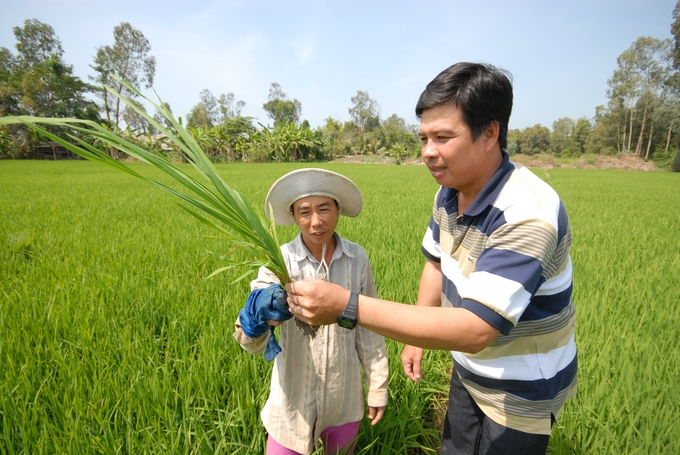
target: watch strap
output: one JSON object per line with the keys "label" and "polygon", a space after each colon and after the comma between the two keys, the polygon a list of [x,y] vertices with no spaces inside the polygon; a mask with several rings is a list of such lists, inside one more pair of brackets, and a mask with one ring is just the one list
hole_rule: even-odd
{"label": "watch strap", "polygon": [[351,290],[350,295],[347,306],[343,312],[338,317],[338,323],[341,327],[352,329],[356,326],[357,322],[357,314],[358,300],[359,294],[357,291]]}

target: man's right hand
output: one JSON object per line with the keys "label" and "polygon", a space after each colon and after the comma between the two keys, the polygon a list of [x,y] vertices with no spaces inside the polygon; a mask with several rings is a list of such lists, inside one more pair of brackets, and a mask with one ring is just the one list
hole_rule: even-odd
{"label": "man's right hand", "polygon": [[401,354],[401,359],[405,374],[414,381],[419,381],[423,376],[421,366],[424,353],[424,349],[409,345],[405,345]]}
{"label": "man's right hand", "polygon": [[290,310],[298,319],[311,325],[325,325],[336,324],[338,315],[343,312],[347,305],[349,299],[350,291],[347,290],[336,284],[320,280],[301,280],[286,284],[286,288]]}

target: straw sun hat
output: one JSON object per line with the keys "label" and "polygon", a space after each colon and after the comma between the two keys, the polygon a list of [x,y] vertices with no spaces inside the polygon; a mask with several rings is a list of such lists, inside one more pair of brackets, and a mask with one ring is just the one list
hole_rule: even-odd
{"label": "straw sun hat", "polygon": [[276,225],[289,225],[295,223],[290,211],[291,204],[304,197],[313,196],[322,196],[329,197],[337,201],[341,209],[341,215],[355,217],[362,211],[362,196],[357,186],[348,178],[340,174],[326,170],[314,168],[306,168],[293,171],[284,175],[275,182],[270,189],[265,201],[265,211],[268,218],[272,218],[272,211]]}

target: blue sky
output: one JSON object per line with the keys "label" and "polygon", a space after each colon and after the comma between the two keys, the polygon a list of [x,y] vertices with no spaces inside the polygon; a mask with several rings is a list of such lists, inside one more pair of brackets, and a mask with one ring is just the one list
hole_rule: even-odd
{"label": "blue sky", "polygon": [[231,92],[246,104],[243,114],[255,117],[263,124],[271,123],[262,109],[272,82],[278,82],[289,97],[302,103],[302,116],[314,127],[321,125],[328,116],[343,121],[349,120],[348,107],[359,89],[367,92],[380,105],[382,119],[396,114],[412,125],[418,122],[412,110],[425,85],[445,68],[458,61],[487,62],[508,70],[514,76],[515,102],[509,127],[521,129],[538,124],[550,127],[560,117],[594,117],[596,106],[606,104],[607,81],[617,67],[616,58],[640,36],[669,38],[675,0],[467,1],[276,1],[264,0],[204,1],[0,0],[0,45],[16,52],[12,26],[23,26],[24,19],[35,18],[52,26],[63,45],[65,62],[73,66],[75,74],[86,81],[97,47],[113,44],[113,27],[127,21],[146,35],[157,63],[154,87],[163,100],[169,102],[175,115],[184,117],[198,101],[200,91],[207,88],[216,96]]}

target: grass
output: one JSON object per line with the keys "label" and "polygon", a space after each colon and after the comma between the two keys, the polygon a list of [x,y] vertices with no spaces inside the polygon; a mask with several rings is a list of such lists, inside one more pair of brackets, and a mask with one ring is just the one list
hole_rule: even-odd
{"label": "grass", "polygon": [[[0,161],[0,454],[67,453],[263,453],[265,436],[258,414],[267,397],[271,363],[245,353],[232,338],[233,322],[248,293],[247,283],[230,284],[241,272],[236,270],[205,279],[222,264],[211,252],[223,253],[224,241],[182,210],[167,195],[141,181],[86,161],[42,162]],[[550,454],[680,453],[680,395],[675,385],[679,377],[680,271],[680,178],[677,174],[553,169],[536,172],[561,192],[574,229],[575,297],[578,314],[577,342],[580,356],[579,393],[565,408],[551,440]],[[414,303],[423,259],[418,249],[429,215],[436,186],[422,166],[323,165],[356,181],[365,196],[364,212],[356,219],[342,218],[338,233],[365,246],[371,259],[380,297]],[[362,423],[358,454],[438,453],[438,419],[447,389],[451,363],[447,353],[427,352],[425,381],[415,384],[404,377],[399,360],[401,345],[390,341],[390,401],[385,419],[375,428]],[[293,164],[231,164],[216,167],[226,182],[244,192],[257,211],[262,209],[267,189],[281,174],[302,166]],[[284,242],[295,234],[294,226],[277,231]],[[146,165],[132,164],[138,170],[163,179]]]}

